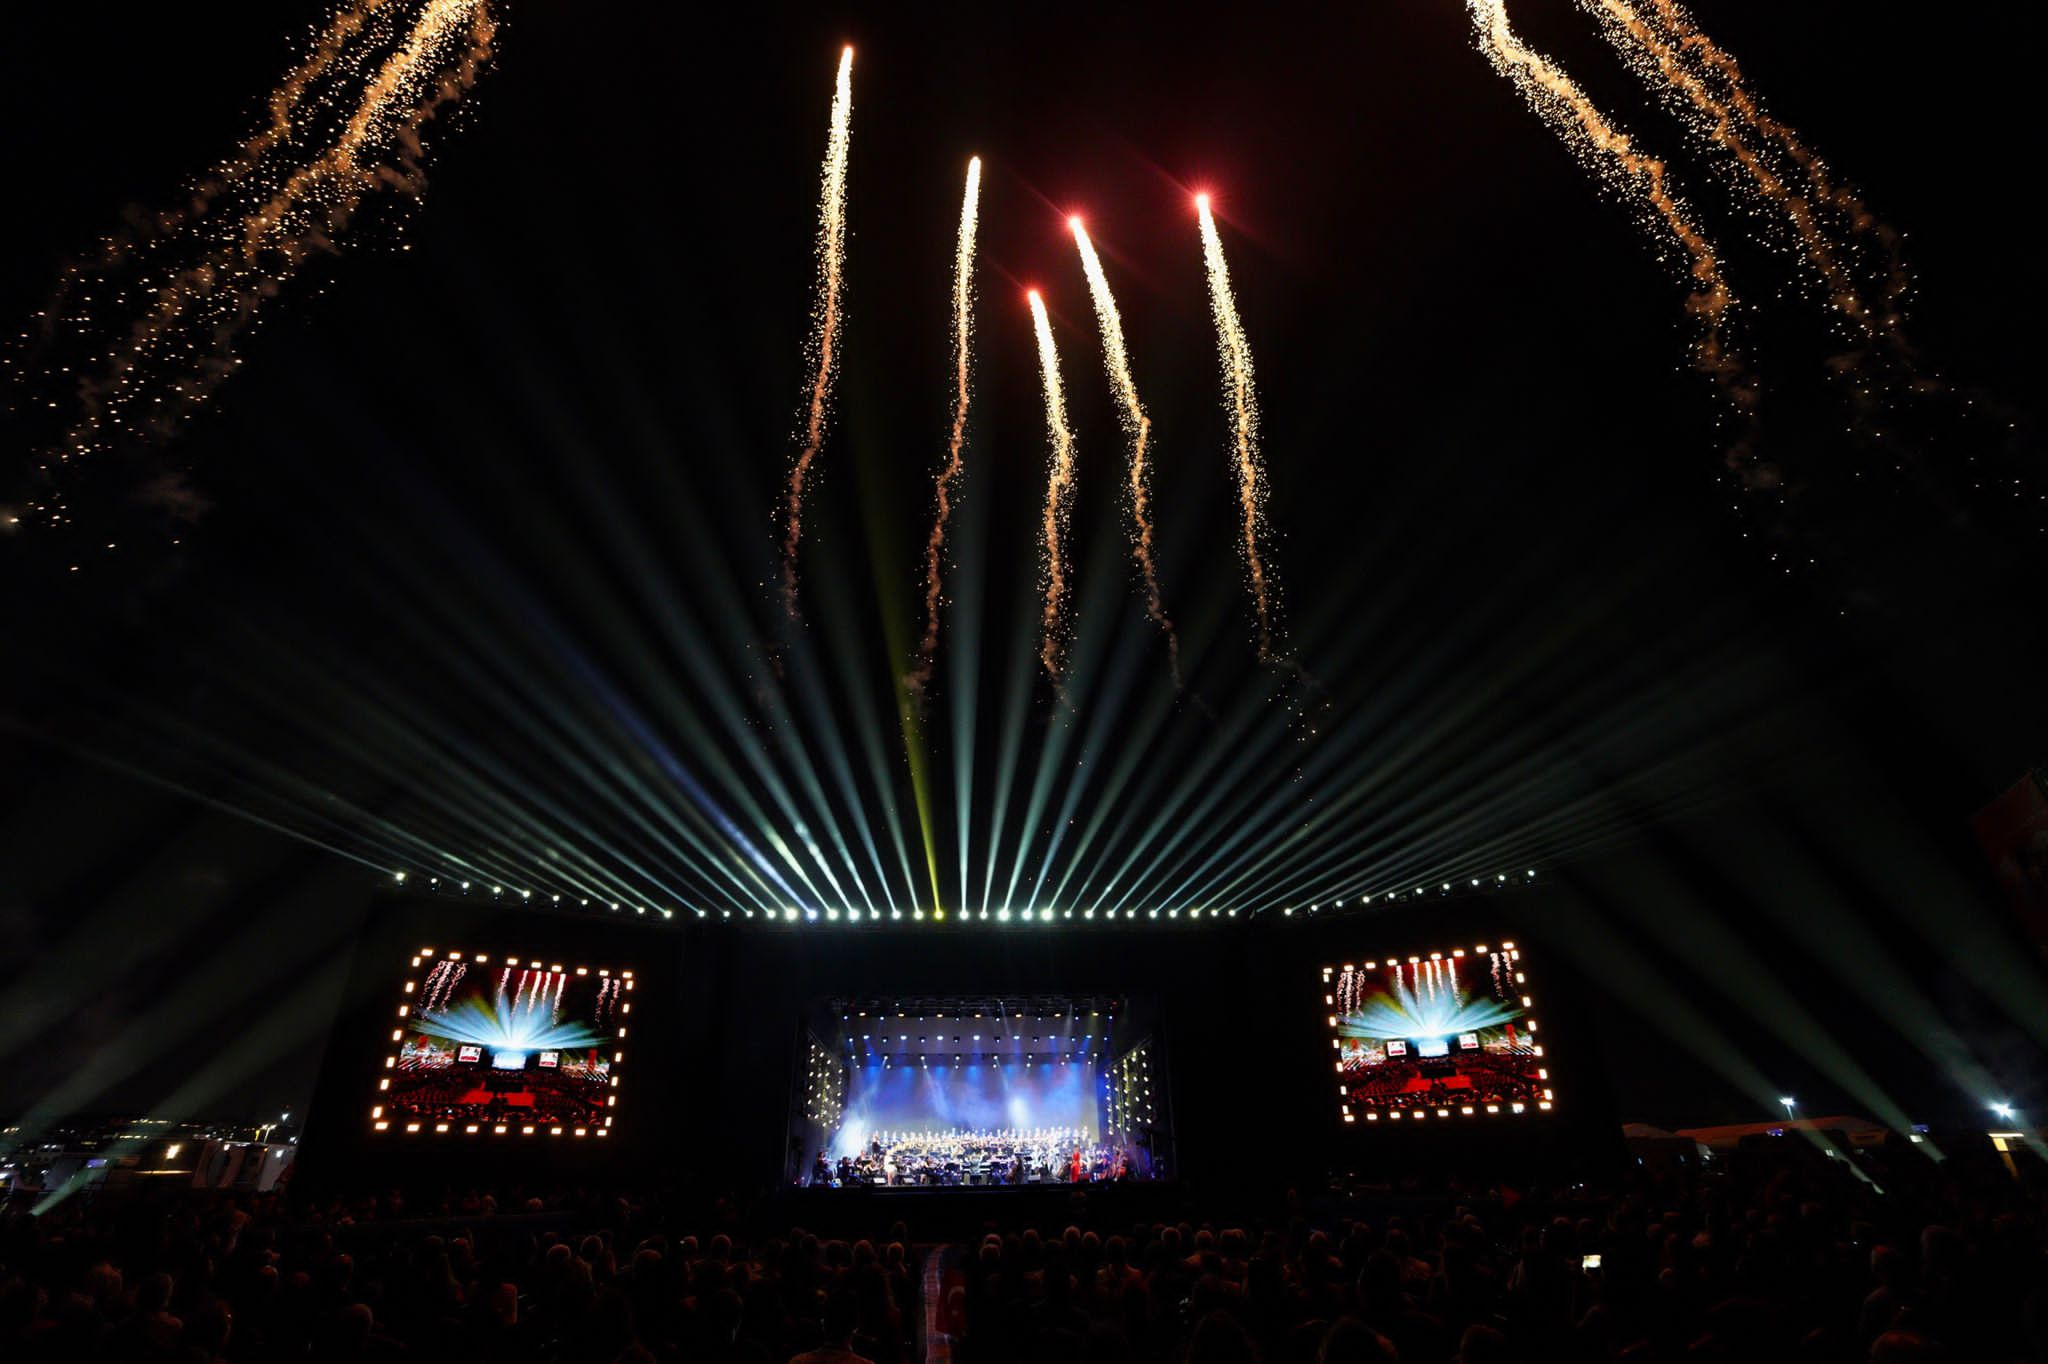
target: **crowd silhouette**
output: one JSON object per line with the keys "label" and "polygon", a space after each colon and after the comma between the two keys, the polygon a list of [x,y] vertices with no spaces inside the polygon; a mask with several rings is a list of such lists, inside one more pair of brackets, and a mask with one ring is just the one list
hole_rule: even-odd
{"label": "crowd silhouette", "polygon": [[1777,1159],[1636,1175],[1607,1187],[1516,1188],[1440,1181],[1337,1185],[1273,1196],[1189,1188],[1155,1194],[1139,1216],[1126,1188],[1053,1191],[1009,1220],[948,1227],[944,1201],[831,1211],[895,1219],[866,1236],[829,1236],[786,1225],[786,1202],[561,1190],[451,1193],[420,1204],[395,1193],[325,1200],[157,1192],[70,1199],[38,1216],[13,1206],[0,1224],[0,1359],[220,1362],[283,1360],[674,1361],[1075,1364],[1518,1364],[1523,1361],[1924,1361],[2048,1360],[2048,1272],[2039,1186],[1992,1161],[1905,1159],[1863,1172],[1789,1142]]}

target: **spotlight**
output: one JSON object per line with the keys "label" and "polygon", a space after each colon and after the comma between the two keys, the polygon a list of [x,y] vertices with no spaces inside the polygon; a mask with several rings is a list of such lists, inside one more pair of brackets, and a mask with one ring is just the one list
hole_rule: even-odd
{"label": "spotlight", "polygon": [[1990,1104],[1991,1109],[2003,1120],[2010,1122],[2015,1117],[2016,1109],[2010,1102],[2002,1101],[1997,1101]]}

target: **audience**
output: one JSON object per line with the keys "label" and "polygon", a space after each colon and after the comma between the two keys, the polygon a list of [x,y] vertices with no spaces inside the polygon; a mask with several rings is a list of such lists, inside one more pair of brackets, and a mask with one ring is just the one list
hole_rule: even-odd
{"label": "audience", "polygon": [[[696,1360],[753,1364],[1058,1364],[1532,1364],[1539,1361],[1907,1362],[2048,1361],[2048,1302],[2042,1202],[2004,1170],[1928,1164],[1887,1174],[1883,1191],[1837,1162],[1641,1177],[1610,1190],[1336,1188],[1229,1215],[1131,1223],[1122,1192],[1075,1193],[1058,1226],[991,1225],[966,1235],[914,1239],[901,1221],[875,1240],[758,1233],[732,1199],[708,1211],[588,1194],[458,1196],[421,1208],[394,1194],[316,1204],[185,1192],[75,1197],[36,1217],[18,1205],[0,1218],[0,1361],[179,1362],[430,1360],[653,1364]],[[914,1199],[885,1204],[879,1216],[956,1216]],[[1195,1211],[1205,1199],[1184,1189],[1164,1195]]]}

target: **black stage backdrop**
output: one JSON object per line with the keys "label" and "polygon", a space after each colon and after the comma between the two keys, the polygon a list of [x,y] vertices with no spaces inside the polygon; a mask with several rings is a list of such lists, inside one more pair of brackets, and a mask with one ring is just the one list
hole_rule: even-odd
{"label": "black stage backdrop", "polygon": [[[1427,1174],[1546,1180],[1596,1173],[1622,1158],[1599,1020],[1617,1015],[1540,932],[1545,894],[1534,893],[1311,921],[1287,919],[1132,929],[1050,923],[1006,927],[920,923],[786,929],[629,921],[487,907],[425,895],[384,896],[368,919],[320,1077],[297,1178],[302,1191],[569,1181],[756,1194],[782,1181],[801,1021],[829,995],[1119,994],[1147,1007],[1164,1060],[1181,1183],[1220,1192],[1286,1187],[1336,1172],[1386,1182]],[[617,1135],[601,1143],[563,1138],[372,1134],[368,1115],[391,1031],[391,1010],[412,955],[422,945],[633,969],[639,982],[621,1077]],[[1555,1113],[1345,1126],[1339,1120],[1320,970],[1325,965],[1471,946],[1508,938],[1522,947],[1559,1101]]]}

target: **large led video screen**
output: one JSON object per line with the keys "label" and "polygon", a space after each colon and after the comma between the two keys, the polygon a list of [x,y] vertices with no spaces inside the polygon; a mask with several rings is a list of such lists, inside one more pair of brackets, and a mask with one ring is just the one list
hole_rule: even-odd
{"label": "large led video screen", "polygon": [[423,948],[411,958],[399,995],[370,1115],[372,1132],[383,1134],[603,1138],[613,1130],[635,981],[632,972],[501,955]]}
{"label": "large led video screen", "polygon": [[1101,1066],[1078,1057],[1004,1066],[984,1057],[970,1057],[966,1062],[887,1066],[877,1058],[852,1070],[844,1116],[830,1140],[829,1155],[859,1155],[880,1133],[899,1139],[947,1134],[995,1131],[1055,1131],[1092,1145],[1097,1139],[1103,1087]]}
{"label": "large led video screen", "polygon": [[1554,1110],[1555,1096],[1522,953],[1512,941],[1323,967],[1321,981],[1343,1122],[1417,1121],[1540,1114]]}

